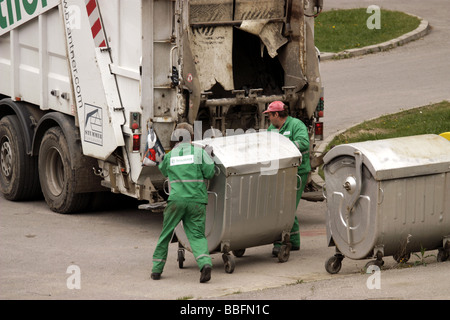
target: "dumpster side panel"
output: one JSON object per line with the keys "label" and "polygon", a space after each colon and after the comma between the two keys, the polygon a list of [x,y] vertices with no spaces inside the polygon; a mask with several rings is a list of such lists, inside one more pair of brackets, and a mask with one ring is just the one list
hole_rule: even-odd
{"label": "dumpster side panel", "polygon": [[[282,232],[289,232],[293,225],[296,200],[296,179],[292,178],[296,176],[296,167],[280,169],[276,175],[262,175],[258,173],[226,177],[223,174],[215,177],[211,182],[207,207],[205,232],[208,242],[208,248],[210,252],[222,251],[222,246],[227,245],[230,250],[243,249],[256,246],[268,244],[281,239]],[[190,250],[190,245],[181,224],[176,229],[176,234],[179,241],[186,249]]]}
{"label": "dumpster side panel", "polygon": [[[324,159],[325,163],[324,170],[327,194],[327,231],[329,245],[333,244],[346,256],[353,259],[361,259],[375,255],[379,251],[386,256],[395,255],[401,257],[409,253],[424,250],[433,250],[443,246],[444,240],[450,237],[450,146],[446,140],[434,135],[424,135],[420,136],[400,138],[338,146],[332,149]],[[431,151],[424,154],[423,150]]]}
{"label": "dumpster side panel", "polygon": [[379,215],[383,217],[380,221],[382,231],[377,243],[384,246],[384,255],[404,254],[410,252],[419,252],[423,249],[432,250],[442,246],[443,238],[450,234],[450,207],[445,205],[449,197],[449,172],[440,174],[414,177],[406,179],[387,180],[381,183],[381,195],[379,211]]}
{"label": "dumpster side panel", "polygon": [[251,174],[233,177],[229,178],[227,185],[227,191],[225,207],[226,217],[224,221],[224,226],[223,243],[228,243],[232,250],[247,248],[263,244],[269,244],[276,240],[280,240],[283,231],[289,232],[292,227],[294,219],[296,192],[296,180],[291,178],[296,175],[296,167],[279,170],[278,174],[272,175],[267,175]]}

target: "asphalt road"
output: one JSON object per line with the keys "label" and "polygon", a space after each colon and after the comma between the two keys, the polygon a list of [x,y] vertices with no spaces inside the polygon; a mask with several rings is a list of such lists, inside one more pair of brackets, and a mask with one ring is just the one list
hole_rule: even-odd
{"label": "asphalt road", "polygon": [[[367,261],[344,260],[342,270],[336,275],[327,274],[324,267],[325,260],[334,253],[334,248],[327,246],[324,214],[326,209],[326,203],[301,202],[297,213],[301,224],[302,249],[298,252],[292,252],[288,262],[282,263],[271,257],[271,245],[247,249],[243,257],[236,260],[236,268],[233,274],[225,273],[220,255],[213,255],[213,274],[210,283],[200,284],[198,271],[192,255],[188,254],[183,270],[178,268],[176,243],[170,246],[169,260],[160,281],[150,280],[151,256],[162,225],[162,214],[136,210],[136,203],[111,195],[106,206],[89,213],[70,215],[61,215],[51,212],[43,201],[19,203],[9,202],[0,195],[0,300],[123,299],[167,299],[227,300],[328,299],[450,299],[450,262],[440,263],[432,256],[425,258],[426,265],[412,266],[419,259],[413,256],[408,268],[401,268],[389,257],[385,257],[385,266],[378,280],[379,288],[367,284],[371,275],[361,272]],[[412,13],[427,19],[433,27],[432,32],[424,38],[387,52],[339,61],[326,61],[321,65],[326,97],[325,131],[327,136],[367,119],[432,102],[450,100],[450,45],[446,37],[450,32],[447,15],[450,10],[450,2],[433,0],[365,1],[325,0],[326,7],[365,7],[371,4]]]}

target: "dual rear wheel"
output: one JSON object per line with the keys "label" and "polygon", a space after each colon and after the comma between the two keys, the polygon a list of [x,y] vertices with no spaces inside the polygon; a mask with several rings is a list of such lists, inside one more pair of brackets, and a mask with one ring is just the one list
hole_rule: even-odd
{"label": "dual rear wheel", "polygon": [[23,131],[17,116],[13,115],[6,115],[0,121],[0,190],[6,199],[15,201],[35,199],[42,194],[51,210],[60,213],[70,213],[84,210],[90,202],[91,193],[76,193],[77,184],[76,171],[73,167],[67,140],[61,128],[53,127],[47,130],[42,139],[38,157],[28,155],[26,151]]}
{"label": "dual rear wheel", "polygon": [[6,199],[13,201],[17,201],[31,199],[38,197],[40,193],[38,170],[38,162],[36,157],[32,157],[26,154],[24,136],[17,116],[13,115],[4,116],[0,121],[0,162],[1,166],[0,179],[0,189]]}
{"label": "dual rear wheel", "polygon": [[75,190],[77,182],[76,173],[72,166],[68,144],[63,132],[60,127],[53,127],[46,132],[42,140],[39,153],[39,175],[42,192],[48,205],[53,211],[61,213],[69,213],[81,211],[87,207],[90,201],[91,193],[76,193]]}

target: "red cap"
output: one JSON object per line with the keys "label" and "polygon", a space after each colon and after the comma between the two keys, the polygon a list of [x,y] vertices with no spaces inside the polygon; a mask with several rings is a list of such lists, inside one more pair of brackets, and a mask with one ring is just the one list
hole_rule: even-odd
{"label": "red cap", "polygon": [[275,101],[271,103],[270,103],[266,111],[262,112],[264,113],[275,112],[283,111],[284,109],[284,103],[280,101]]}

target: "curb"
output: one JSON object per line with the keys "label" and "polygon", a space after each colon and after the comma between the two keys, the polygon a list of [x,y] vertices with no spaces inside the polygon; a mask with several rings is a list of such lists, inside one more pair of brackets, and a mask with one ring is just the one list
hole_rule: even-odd
{"label": "curb", "polygon": [[405,13],[411,16],[418,18],[420,22],[419,26],[414,30],[394,39],[378,44],[367,46],[362,48],[358,48],[346,50],[336,53],[329,53],[325,52],[320,54],[320,60],[323,61],[335,59],[341,59],[360,56],[373,53],[386,51],[405,44],[423,37],[428,34],[430,30],[430,26],[428,21],[421,18],[413,14]]}

